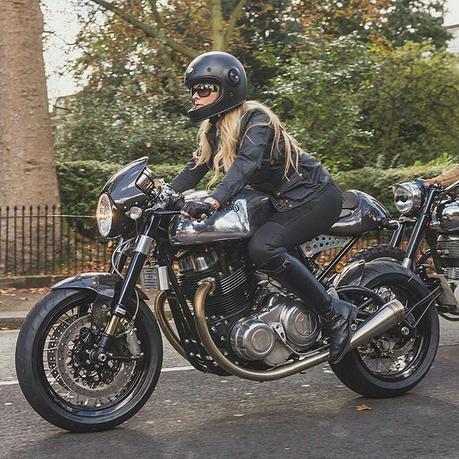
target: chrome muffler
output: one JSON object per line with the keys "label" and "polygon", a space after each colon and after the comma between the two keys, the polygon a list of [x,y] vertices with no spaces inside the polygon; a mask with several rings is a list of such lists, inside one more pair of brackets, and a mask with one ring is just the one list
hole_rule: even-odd
{"label": "chrome muffler", "polygon": [[[194,299],[194,311],[197,330],[202,343],[210,356],[224,369],[234,375],[245,379],[257,381],[270,381],[286,377],[328,361],[329,355],[328,351],[319,352],[290,364],[264,371],[247,369],[237,365],[224,356],[214,342],[209,332],[206,320],[205,307],[206,298],[215,286],[211,280],[204,280],[196,291]],[[382,306],[379,311],[374,314],[358,328],[351,338],[348,350],[354,349],[374,337],[390,329],[402,321],[405,315],[405,307],[397,300],[392,300]]]}

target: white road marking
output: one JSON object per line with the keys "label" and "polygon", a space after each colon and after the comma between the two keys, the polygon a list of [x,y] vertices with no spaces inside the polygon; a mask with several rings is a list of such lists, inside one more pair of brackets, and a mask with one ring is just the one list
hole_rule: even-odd
{"label": "white road marking", "polygon": [[[181,367],[176,367],[164,368],[160,371],[163,372],[172,372],[185,371],[194,370],[195,368],[191,366],[183,366]],[[0,386],[14,385],[18,384],[18,380],[13,380],[9,381],[0,381]]]}
{"label": "white road marking", "polygon": [[192,370],[196,369],[192,366],[183,366],[181,367],[162,368],[161,372],[168,372],[185,371]]}

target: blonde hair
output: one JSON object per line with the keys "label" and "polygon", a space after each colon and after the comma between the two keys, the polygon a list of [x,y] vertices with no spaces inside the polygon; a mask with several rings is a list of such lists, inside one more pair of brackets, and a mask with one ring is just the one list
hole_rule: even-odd
{"label": "blonde hair", "polygon": [[[221,167],[225,172],[229,170],[236,158],[236,149],[239,139],[247,135],[249,139],[248,132],[251,127],[272,125],[274,131],[274,137],[271,149],[271,156],[273,155],[273,151],[277,150],[282,135],[284,141],[285,157],[285,162],[284,177],[288,177],[287,176],[291,166],[298,172],[298,153],[300,148],[296,140],[286,131],[285,127],[278,117],[273,111],[263,104],[257,101],[246,101],[240,106],[225,114],[220,120],[219,126],[220,132],[218,150],[213,160],[213,168],[214,174],[208,184],[208,188],[218,180],[221,174]],[[210,144],[207,137],[211,124],[209,120],[206,120],[201,123],[197,136],[199,146],[194,156],[196,161],[197,166],[207,162],[211,159],[212,153]],[[243,116],[246,112],[257,109],[266,114],[269,119],[268,123],[258,123],[249,127],[240,137],[241,121]]]}

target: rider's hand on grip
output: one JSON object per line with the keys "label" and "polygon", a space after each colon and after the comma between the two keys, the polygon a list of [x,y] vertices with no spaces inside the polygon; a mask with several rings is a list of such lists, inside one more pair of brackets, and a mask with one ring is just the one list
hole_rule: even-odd
{"label": "rider's hand on grip", "polygon": [[176,194],[171,197],[168,206],[169,209],[178,211],[182,210],[183,207],[185,203],[185,200],[182,194]]}
{"label": "rider's hand on grip", "polygon": [[203,220],[209,217],[213,212],[214,208],[209,202],[203,202],[187,201],[181,210],[183,216],[187,218],[191,218]]}

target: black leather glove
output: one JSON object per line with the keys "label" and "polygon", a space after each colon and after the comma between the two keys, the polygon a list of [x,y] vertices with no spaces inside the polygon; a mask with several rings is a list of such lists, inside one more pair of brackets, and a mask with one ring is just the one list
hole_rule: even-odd
{"label": "black leather glove", "polygon": [[187,201],[181,210],[185,212],[194,218],[201,219],[205,217],[209,217],[213,212],[213,208],[211,204],[206,202]]}
{"label": "black leather glove", "polygon": [[177,195],[172,195],[167,208],[173,210],[178,210],[176,211],[182,210],[183,207],[185,203],[185,201],[184,197],[180,194],[175,194]]}

